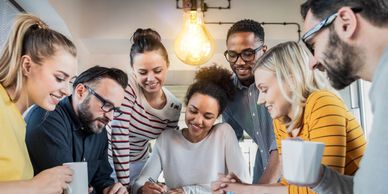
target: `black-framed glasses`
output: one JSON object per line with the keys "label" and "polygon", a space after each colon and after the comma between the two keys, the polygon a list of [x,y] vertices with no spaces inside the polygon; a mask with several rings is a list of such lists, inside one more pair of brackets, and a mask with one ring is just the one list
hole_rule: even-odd
{"label": "black-framed glasses", "polygon": [[265,46],[263,43],[262,45],[255,49],[249,48],[243,50],[239,53],[235,52],[236,51],[226,50],[224,53],[224,55],[227,61],[232,64],[236,63],[239,57],[246,63],[248,62],[252,62],[255,58],[256,53],[260,50]]}
{"label": "black-framed glasses", "polygon": [[[314,50],[310,44],[309,43],[309,42],[314,35],[315,35],[319,32],[326,27],[330,26],[336,18],[338,14],[337,12],[327,17],[322,20],[316,25],[311,29],[306,32],[302,37],[302,40],[304,44],[305,44],[312,54],[314,54]],[[351,8],[354,13],[357,13],[362,11],[362,8]]]}
{"label": "black-framed glasses", "polygon": [[114,105],[106,100],[87,85],[83,84],[88,90],[91,94],[92,94],[102,103],[101,110],[102,110],[106,113],[113,111],[113,117],[115,118],[121,116],[123,113],[120,109],[119,107],[114,107]]}

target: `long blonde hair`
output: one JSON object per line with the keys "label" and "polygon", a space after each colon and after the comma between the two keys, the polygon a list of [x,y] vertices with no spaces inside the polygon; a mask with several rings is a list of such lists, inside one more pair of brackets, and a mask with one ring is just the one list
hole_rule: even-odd
{"label": "long blonde hair", "polygon": [[20,97],[23,86],[24,78],[21,67],[23,55],[29,55],[34,63],[40,64],[45,58],[53,56],[58,49],[63,49],[75,57],[76,57],[76,48],[74,44],[62,34],[51,29],[41,20],[37,17],[29,14],[22,14],[17,16],[14,23],[9,36],[5,43],[0,56],[0,84],[5,88],[14,88],[15,91],[13,96],[11,96],[12,101],[17,101]]}
{"label": "long blonde hair", "polygon": [[[334,91],[330,85],[324,73],[317,70],[310,70],[308,66],[309,58],[308,54],[298,43],[291,41],[283,43],[281,43],[270,49],[259,59],[253,68],[254,71],[260,68],[264,68],[273,72],[274,72],[282,95],[291,105],[292,118],[284,117],[280,120],[287,125],[287,130],[289,133],[294,130],[299,130],[303,124],[303,118],[305,103],[309,95],[315,91],[323,89]],[[284,84],[288,87],[291,92],[291,95],[287,95]]]}

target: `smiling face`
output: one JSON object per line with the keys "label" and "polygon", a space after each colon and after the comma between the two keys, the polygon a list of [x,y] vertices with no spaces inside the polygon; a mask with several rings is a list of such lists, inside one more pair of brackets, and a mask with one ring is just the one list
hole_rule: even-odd
{"label": "smiling face", "polygon": [[219,114],[220,108],[219,110],[219,105],[218,101],[214,98],[200,93],[193,94],[188,102],[185,115],[185,121],[188,128],[188,132],[189,140],[192,140],[196,142],[200,141],[205,138],[211,129],[213,125]]}
{"label": "smiling face", "polygon": [[157,51],[149,51],[151,52],[140,53],[135,56],[133,60],[133,70],[135,74],[137,83],[141,86],[145,94],[151,94],[160,92],[163,85],[164,85],[166,77],[168,65],[163,56]]}
{"label": "smiling face", "polygon": [[[89,92],[83,84],[79,84],[76,89],[76,92],[80,92],[78,98],[81,98],[77,107],[77,112],[80,120],[83,125],[88,127],[88,131],[89,130],[94,133],[100,133],[104,128],[113,118],[113,111],[107,112],[103,111],[101,108],[103,105],[102,101],[97,98],[96,96]],[[121,104],[124,98],[124,89],[115,81],[111,79],[107,78],[102,78],[97,85],[92,89],[106,101],[106,102],[111,104],[115,107],[120,107]]]}
{"label": "smiling face", "polygon": [[[310,60],[310,68],[317,68],[322,71],[326,71],[331,84],[334,88],[338,89],[342,89],[351,84],[353,81],[358,80],[362,65],[364,62],[363,52],[357,48],[348,44],[340,39],[332,25],[331,27],[327,27],[318,32],[307,42],[314,50],[314,58]],[[320,21],[314,17],[310,10],[306,17],[305,21],[304,26],[307,31],[317,25]]]}
{"label": "smiling face", "polygon": [[[240,32],[230,35],[230,36],[227,42],[227,49],[234,52],[239,53],[246,49],[255,49],[261,46],[262,42],[255,37],[253,32]],[[231,68],[241,82],[245,85],[249,85],[253,82],[254,78],[253,77],[252,68],[255,63],[258,59],[263,54],[263,50],[258,50],[260,51],[256,52],[254,60],[250,62],[246,62],[241,59],[241,55],[238,59],[234,64],[230,64]]]}
{"label": "smiling face", "polygon": [[[23,56],[23,63],[24,73],[26,77],[25,86],[28,94],[28,98],[30,102],[35,104],[45,109],[50,111],[54,110],[61,98],[67,95],[70,95],[70,80],[75,76],[77,68],[77,61],[75,57],[69,53],[61,49],[59,49],[55,54],[55,55],[49,58],[45,58],[40,64],[33,62],[29,56]],[[25,68],[28,66],[30,68]]]}
{"label": "smiling face", "polygon": [[[272,118],[275,119],[290,115],[291,109],[291,104],[284,97],[282,93],[278,83],[274,72],[261,68],[257,68],[254,73],[255,79],[255,84],[257,88],[260,92],[257,104],[263,104],[268,110]],[[284,88],[286,93],[290,93],[286,86]]]}

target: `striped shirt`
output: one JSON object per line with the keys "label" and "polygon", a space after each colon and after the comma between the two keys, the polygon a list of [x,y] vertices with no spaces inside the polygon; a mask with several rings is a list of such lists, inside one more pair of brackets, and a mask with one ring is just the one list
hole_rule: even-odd
{"label": "striped shirt", "polygon": [[129,164],[144,159],[148,157],[148,140],[155,139],[161,134],[162,131],[169,129],[178,129],[177,125],[182,105],[180,101],[169,91],[165,88],[162,88],[167,100],[166,105],[161,109],[153,109],[148,103],[140,86],[136,82],[134,75],[131,73],[129,82],[125,92],[125,99],[120,109],[125,113],[119,117],[114,119],[111,124],[111,129],[107,129],[111,132],[111,149],[110,153],[113,159],[114,165],[118,180],[124,185],[128,186],[130,180]]}
{"label": "striped shirt", "polygon": [[[354,116],[347,109],[343,101],[331,92],[321,90],[314,92],[308,97],[304,111],[303,121],[303,125],[298,137],[306,141],[321,142],[325,144],[325,147],[322,159],[322,164],[334,169],[342,174],[349,175],[354,175],[359,168],[360,162],[365,150],[366,142],[362,128]],[[281,154],[281,150],[282,150],[280,141],[290,137],[286,131],[286,126],[281,124],[279,120],[274,120],[274,125],[279,154]],[[315,193],[307,187],[300,187],[293,185],[288,185],[288,193],[293,194],[310,194]],[[283,178],[282,184],[287,185],[287,183]]]}

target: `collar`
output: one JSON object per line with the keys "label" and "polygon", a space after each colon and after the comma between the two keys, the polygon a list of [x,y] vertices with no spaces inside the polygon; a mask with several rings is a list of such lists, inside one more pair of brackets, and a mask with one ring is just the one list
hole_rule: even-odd
{"label": "collar", "polygon": [[239,79],[238,78],[238,77],[234,72],[231,78],[233,82],[233,83],[237,88],[237,89],[241,90],[246,89],[249,87],[244,85],[243,85]]}
{"label": "collar", "polygon": [[376,79],[377,80],[381,75],[382,77],[381,73],[377,73],[380,72],[381,72],[384,67],[385,69],[385,66],[384,66],[387,60],[388,62],[388,47],[385,47],[385,48],[382,55],[380,59],[380,61],[375,70],[374,75],[372,78],[371,82],[374,83]]}
{"label": "collar", "polygon": [[72,101],[71,97],[73,96],[69,96],[60,101],[59,105],[63,107],[70,116],[71,117],[71,121],[74,125],[75,127],[72,129],[75,131],[86,131],[86,128],[83,126],[75,112],[72,106]]}
{"label": "collar", "polygon": [[5,99],[5,104],[12,103],[12,101],[6,90],[4,86],[0,83],[0,97],[3,97],[4,101]]}

